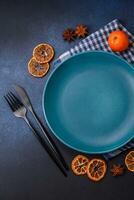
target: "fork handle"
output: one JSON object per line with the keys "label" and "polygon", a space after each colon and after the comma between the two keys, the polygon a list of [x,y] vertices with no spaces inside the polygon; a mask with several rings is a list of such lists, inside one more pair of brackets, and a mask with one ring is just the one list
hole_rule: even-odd
{"label": "fork handle", "polygon": [[42,132],[47,140],[47,141],[55,153],[58,158],[59,156],[59,158],[66,170],[69,170],[69,168],[64,158],[56,145],[53,140],[48,131],[42,123],[39,118],[35,112],[33,108],[30,109],[30,110],[39,126]]}
{"label": "fork handle", "polygon": [[30,121],[29,121],[27,117],[25,117],[23,118],[29,127],[32,131],[33,133],[40,143],[45,149],[49,155],[52,159],[63,174],[66,178],[67,176],[67,174],[63,168],[60,162],[57,158],[54,153],[47,144],[43,138],[37,131],[33,126]]}

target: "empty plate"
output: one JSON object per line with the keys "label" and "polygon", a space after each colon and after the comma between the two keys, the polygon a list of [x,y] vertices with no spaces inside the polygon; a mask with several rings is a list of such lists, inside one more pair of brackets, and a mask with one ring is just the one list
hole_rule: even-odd
{"label": "empty plate", "polygon": [[57,138],[69,147],[82,152],[91,153],[102,153],[111,151],[118,148],[128,142],[134,135],[134,71],[132,66],[122,59],[110,53],[95,51],[91,52],[82,53],[71,58],[61,64],[56,68],[49,78],[44,88],[43,101],[43,106],[45,119],[49,127]]}

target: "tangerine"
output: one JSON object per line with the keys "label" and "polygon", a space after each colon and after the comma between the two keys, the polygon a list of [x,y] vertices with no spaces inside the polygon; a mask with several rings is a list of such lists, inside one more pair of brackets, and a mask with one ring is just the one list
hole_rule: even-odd
{"label": "tangerine", "polygon": [[118,31],[114,31],[110,33],[108,39],[108,43],[111,49],[114,51],[120,52],[126,50],[128,48],[129,44],[129,39],[127,34],[123,31],[117,30]]}

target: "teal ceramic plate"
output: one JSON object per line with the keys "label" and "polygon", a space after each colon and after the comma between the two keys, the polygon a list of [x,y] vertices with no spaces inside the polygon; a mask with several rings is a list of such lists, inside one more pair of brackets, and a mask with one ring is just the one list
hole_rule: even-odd
{"label": "teal ceramic plate", "polygon": [[132,66],[122,59],[112,54],[103,52],[98,52],[88,52],[77,55],[69,59],[56,68],[49,78],[45,86],[43,97],[43,106],[45,119],[49,127],[55,135],[61,141],[68,146],[79,151],[89,153],[102,153],[111,151],[118,148],[128,142],[134,135],[134,71]]}

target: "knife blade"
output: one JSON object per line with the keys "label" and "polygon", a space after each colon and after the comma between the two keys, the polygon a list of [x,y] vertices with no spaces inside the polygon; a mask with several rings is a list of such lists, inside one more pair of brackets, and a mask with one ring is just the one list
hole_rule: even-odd
{"label": "knife blade", "polygon": [[33,107],[30,100],[28,95],[25,89],[22,87],[18,85],[15,85],[14,87],[19,96],[20,96],[21,100],[26,107],[32,112],[33,112]]}

